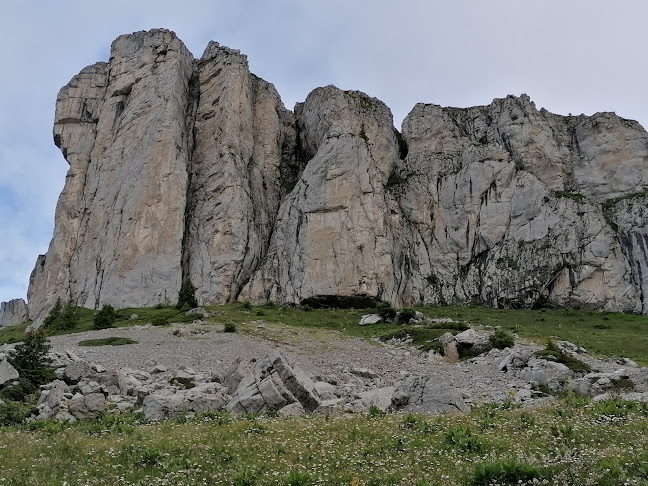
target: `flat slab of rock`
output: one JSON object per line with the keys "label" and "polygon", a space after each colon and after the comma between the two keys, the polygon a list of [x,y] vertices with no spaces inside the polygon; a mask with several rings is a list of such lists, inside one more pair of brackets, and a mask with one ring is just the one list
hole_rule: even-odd
{"label": "flat slab of rock", "polygon": [[370,314],[366,315],[363,315],[360,320],[359,325],[370,325],[377,324],[383,322],[383,318],[379,315],[375,314]]}

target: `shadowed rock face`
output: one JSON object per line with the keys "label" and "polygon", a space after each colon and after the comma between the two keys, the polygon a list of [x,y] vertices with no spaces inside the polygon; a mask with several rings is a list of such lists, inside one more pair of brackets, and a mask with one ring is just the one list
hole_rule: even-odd
{"label": "shadowed rock face", "polygon": [[273,86],[250,73],[245,55],[211,42],[197,61],[171,31],[155,30],[122,36],[113,43],[110,61],[87,67],[59,92],[53,137],[71,167],[57,207],[55,232],[47,254],[40,257],[29,281],[29,313],[38,321],[59,296],[92,309],[106,303],[118,307],[175,303],[182,279],[192,278],[200,304],[217,304],[239,299],[293,303],[361,302],[385,299],[399,305],[477,300],[495,306],[565,305],[632,312],[648,312],[646,290],[648,283],[646,189],[648,185],[648,135],[638,124],[609,113],[565,118],[536,108],[526,95],[497,99],[487,106],[463,109],[417,104],[403,123],[402,135],[394,130],[390,109],[377,99],[331,86],[315,89],[293,112],[286,110]]}

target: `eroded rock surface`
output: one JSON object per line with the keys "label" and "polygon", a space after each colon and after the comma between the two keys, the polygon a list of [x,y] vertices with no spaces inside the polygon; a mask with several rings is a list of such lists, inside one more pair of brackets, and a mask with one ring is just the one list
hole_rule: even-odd
{"label": "eroded rock surface", "polygon": [[57,207],[54,235],[47,255],[39,257],[29,285],[29,315],[38,324],[58,296],[85,306],[147,306],[176,301],[182,279],[192,278],[201,305],[243,300],[355,307],[383,299],[397,305],[480,301],[496,307],[570,306],[630,312],[648,312],[648,281],[646,189],[648,185],[648,133],[638,124],[610,113],[562,117],[537,108],[527,95],[497,99],[487,106],[461,109],[418,103],[402,124],[402,134],[394,129],[391,112],[381,101],[356,91],[344,91],[332,86],[316,89],[290,113],[272,85],[250,73],[245,55],[212,42],[197,61],[172,32],[160,29],[121,36],[113,43],[110,60],[84,68],[58,95],[53,138],[71,167]]}
{"label": "eroded rock surface", "polygon": [[27,303],[22,299],[12,299],[11,301],[0,303],[0,328],[18,325],[28,320],[29,317]]}

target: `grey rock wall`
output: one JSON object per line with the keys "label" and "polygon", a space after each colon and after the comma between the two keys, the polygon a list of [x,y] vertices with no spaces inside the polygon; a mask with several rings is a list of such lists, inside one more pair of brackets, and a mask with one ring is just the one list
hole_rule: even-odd
{"label": "grey rock wall", "polygon": [[648,134],[638,124],[609,113],[565,117],[538,110],[526,95],[493,100],[490,105],[463,109],[417,104],[403,123],[402,134],[394,129],[391,112],[383,103],[360,92],[328,87],[315,89],[293,112],[286,110],[273,86],[250,73],[245,55],[212,42],[197,61],[171,31],[156,30],[121,36],[113,43],[110,60],[84,69],[59,92],[53,138],[71,167],[57,207],[55,232],[47,254],[39,257],[31,277],[28,296],[30,317],[39,321],[58,297],[71,298],[84,307],[96,308],[105,303],[118,307],[174,303],[183,278],[192,278],[201,305],[243,300],[326,305],[358,305],[384,299],[398,305],[479,301],[494,306],[527,307],[549,305],[648,313],[645,291],[648,282],[646,189],[648,185]]}
{"label": "grey rock wall", "polygon": [[23,299],[13,299],[9,301],[0,303],[0,328],[12,326],[21,324],[25,322],[29,319],[28,311],[28,307],[26,303]]}

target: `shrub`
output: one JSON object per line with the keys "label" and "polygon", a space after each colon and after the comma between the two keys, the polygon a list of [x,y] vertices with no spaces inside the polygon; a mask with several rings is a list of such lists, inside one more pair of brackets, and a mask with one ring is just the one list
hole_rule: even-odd
{"label": "shrub", "polygon": [[572,371],[576,373],[586,373],[591,371],[591,367],[587,364],[568,354],[559,349],[553,341],[549,341],[549,342],[544,350],[536,351],[534,354],[539,357],[550,361],[554,361],[565,365]]}
{"label": "shrub", "polygon": [[165,326],[169,324],[168,318],[160,316],[156,316],[158,317],[153,318],[151,322],[152,326]]}
{"label": "shrub", "polygon": [[472,475],[467,484],[475,486],[497,484],[503,485],[516,484],[533,481],[535,479],[544,479],[546,475],[542,470],[532,465],[521,462],[517,460],[499,460],[489,463],[476,465]]}
{"label": "shrub", "polygon": [[100,329],[113,328],[117,319],[117,314],[114,308],[110,305],[104,304],[102,308],[93,318],[93,327],[98,330]]}
{"label": "shrub", "polygon": [[198,307],[198,302],[195,296],[196,288],[188,277],[183,282],[180,289],[176,306],[177,309],[181,309],[185,305],[189,307],[190,309]]}
{"label": "shrub", "polygon": [[499,329],[489,337],[489,341],[495,348],[499,349],[503,349],[514,345],[514,339],[513,335],[503,329]]}
{"label": "shrub", "polygon": [[111,337],[103,338],[99,339],[85,340],[79,342],[78,345],[81,346],[105,346],[107,345],[114,346],[132,344],[138,344],[138,342],[134,340],[128,338],[118,337],[113,336]]}
{"label": "shrub", "polygon": [[68,331],[74,329],[81,319],[72,300],[70,299],[63,305],[60,296],[44,321],[44,328],[54,332],[59,332]]}
{"label": "shrub", "polygon": [[376,307],[377,314],[381,316],[385,321],[392,321],[396,316],[396,311],[389,302],[380,302]]}
{"label": "shrub", "polygon": [[233,322],[229,321],[230,322],[226,322],[224,326],[224,332],[229,333],[233,333],[237,332],[237,330],[236,326]]}
{"label": "shrub", "polygon": [[382,417],[386,415],[386,412],[378,407],[374,405],[371,405],[368,410],[368,417]]}
{"label": "shrub", "polygon": [[398,312],[397,317],[397,322],[407,324],[410,320],[415,318],[416,314],[416,310],[409,308],[403,308]]}
{"label": "shrub", "polygon": [[0,403],[0,426],[4,426],[22,423],[27,417],[36,412],[36,408],[24,404],[13,402],[7,402],[3,403]]}
{"label": "shrub", "polygon": [[314,480],[306,473],[302,473],[295,471],[293,471],[284,479],[283,484],[287,486],[309,486],[314,484]]}
{"label": "shrub", "polygon": [[465,452],[474,453],[482,453],[484,450],[484,445],[481,439],[477,436],[473,435],[468,427],[459,425],[448,430],[444,437],[445,443],[451,447]]}
{"label": "shrub", "polygon": [[28,395],[36,391],[39,385],[44,384],[56,378],[53,369],[50,364],[51,362],[47,355],[51,347],[47,342],[45,332],[40,330],[26,333],[24,343],[17,345],[13,353],[8,359],[9,363],[17,370],[20,376],[17,385],[13,385],[3,388],[1,395],[6,398],[17,401],[23,400]]}

